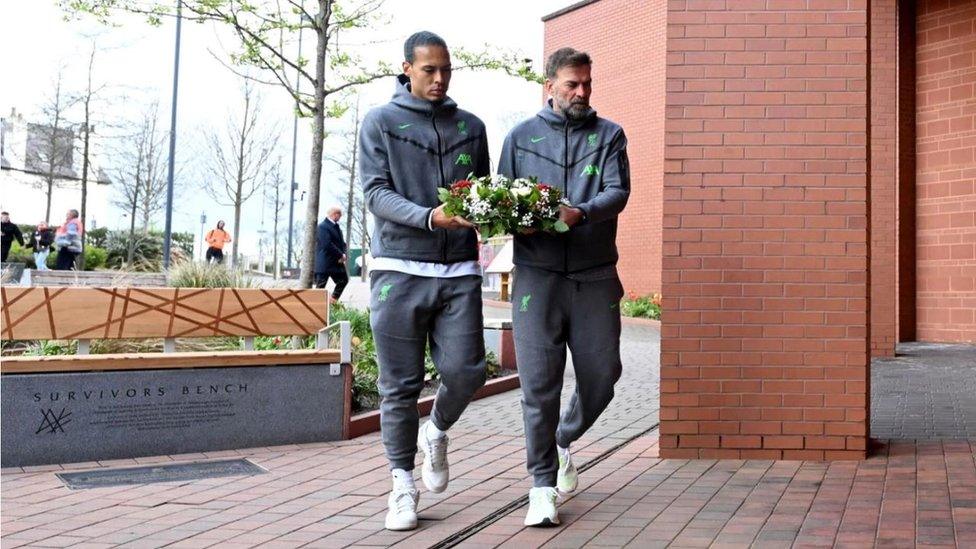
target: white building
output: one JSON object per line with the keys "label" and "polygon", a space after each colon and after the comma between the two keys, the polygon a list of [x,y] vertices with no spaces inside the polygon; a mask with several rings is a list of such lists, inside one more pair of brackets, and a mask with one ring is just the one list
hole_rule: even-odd
{"label": "white building", "polygon": [[[9,212],[13,222],[20,224],[35,224],[44,220],[47,203],[47,173],[52,170],[55,176],[51,199],[50,225],[59,225],[69,209],[81,209],[82,144],[72,127],[60,129],[55,133],[51,127],[25,121],[22,115],[12,110],[9,117],[0,118],[0,210]],[[93,146],[90,155],[86,228],[91,229],[106,225],[110,220],[111,181],[99,165],[97,147]]]}

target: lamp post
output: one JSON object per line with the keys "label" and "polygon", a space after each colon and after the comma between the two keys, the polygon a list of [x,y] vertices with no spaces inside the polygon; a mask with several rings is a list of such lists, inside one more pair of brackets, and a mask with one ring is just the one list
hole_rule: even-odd
{"label": "lamp post", "polygon": [[207,219],[205,211],[201,212],[200,221],[201,226],[200,233],[200,257],[201,261],[205,261],[206,256],[206,252],[204,249],[204,234],[206,221]]}
{"label": "lamp post", "polygon": [[163,246],[163,268],[168,270],[170,263],[174,183],[174,170],[176,139],[177,105],[181,26],[181,14],[182,0],[177,0],[176,33],[172,100],[167,185],[167,196],[165,222],[165,230]]}

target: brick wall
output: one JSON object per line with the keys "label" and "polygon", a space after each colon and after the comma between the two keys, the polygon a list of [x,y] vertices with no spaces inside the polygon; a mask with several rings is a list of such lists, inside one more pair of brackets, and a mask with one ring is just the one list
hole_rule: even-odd
{"label": "brick wall", "polygon": [[976,0],[926,0],[917,3],[917,93],[916,97],[917,165],[917,339],[923,341],[976,342]]}
{"label": "brick wall", "polygon": [[640,295],[661,291],[661,240],[664,110],[665,35],[666,3],[637,0],[602,0],[585,5],[546,21],[544,50],[546,56],[560,47],[569,46],[589,52],[594,60],[592,74],[594,79],[592,104],[599,114],[621,125],[628,136],[632,178],[632,192],[628,206],[620,218],[617,242],[620,255],[619,270],[625,289]]}
{"label": "brick wall", "polygon": [[870,48],[871,70],[870,100],[871,104],[870,207],[871,219],[870,288],[871,294],[870,327],[872,356],[893,356],[896,342],[896,265],[897,240],[896,225],[897,187],[896,177],[898,112],[897,64],[898,58],[897,14],[897,0],[870,0]]}
{"label": "brick wall", "polygon": [[867,81],[867,0],[671,0],[668,4],[667,89],[664,194],[663,292],[665,296],[661,349],[661,452],[664,457],[826,459],[863,458],[867,439],[868,288]]}

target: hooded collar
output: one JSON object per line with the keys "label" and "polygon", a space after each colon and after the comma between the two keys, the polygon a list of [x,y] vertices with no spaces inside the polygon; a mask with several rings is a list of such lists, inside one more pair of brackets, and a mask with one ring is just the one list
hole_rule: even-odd
{"label": "hooded collar", "polygon": [[552,99],[548,99],[545,107],[536,114],[552,127],[559,129],[565,128],[568,124],[570,128],[577,128],[586,125],[592,120],[596,118],[596,111],[589,107],[582,119],[574,120],[568,119],[564,114],[558,113],[553,109],[552,103]]}
{"label": "hooded collar", "polygon": [[395,92],[392,98],[391,102],[396,105],[428,116],[444,114],[451,114],[457,110],[457,104],[449,97],[445,97],[444,101],[437,102],[433,102],[414,96],[411,92],[409,77],[404,74],[399,74],[396,80]]}

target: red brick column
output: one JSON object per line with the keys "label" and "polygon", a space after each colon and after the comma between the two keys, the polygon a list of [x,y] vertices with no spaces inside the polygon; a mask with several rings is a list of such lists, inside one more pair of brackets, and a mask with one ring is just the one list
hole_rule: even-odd
{"label": "red brick column", "polygon": [[923,341],[976,342],[976,0],[927,0],[917,2],[917,188],[917,338]]}
{"label": "red brick column", "polygon": [[560,47],[569,46],[589,52],[593,59],[593,105],[600,115],[608,118],[623,126],[628,138],[632,181],[632,193],[627,207],[620,219],[617,242],[620,258],[618,268],[626,291],[647,294],[661,291],[661,239],[664,118],[666,2],[637,0],[601,0],[578,6],[546,19],[544,50],[546,56]]}
{"label": "red brick column", "polygon": [[661,452],[664,457],[791,458],[818,459],[863,458],[867,442],[868,310],[868,194],[867,167],[868,77],[867,0],[671,0],[668,4],[667,110],[665,144],[663,281],[665,298],[661,348]]}
{"label": "red brick column", "polygon": [[896,340],[896,300],[897,240],[896,225],[897,189],[897,156],[896,141],[898,124],[897,111],[898,107],[897,68],[898,57],[897,0],[871,0],[870,31],[870,96],[871,106],[870,205],[871,219],[870,288],[871,294],[870,327],[872,356],[894,356]]}

